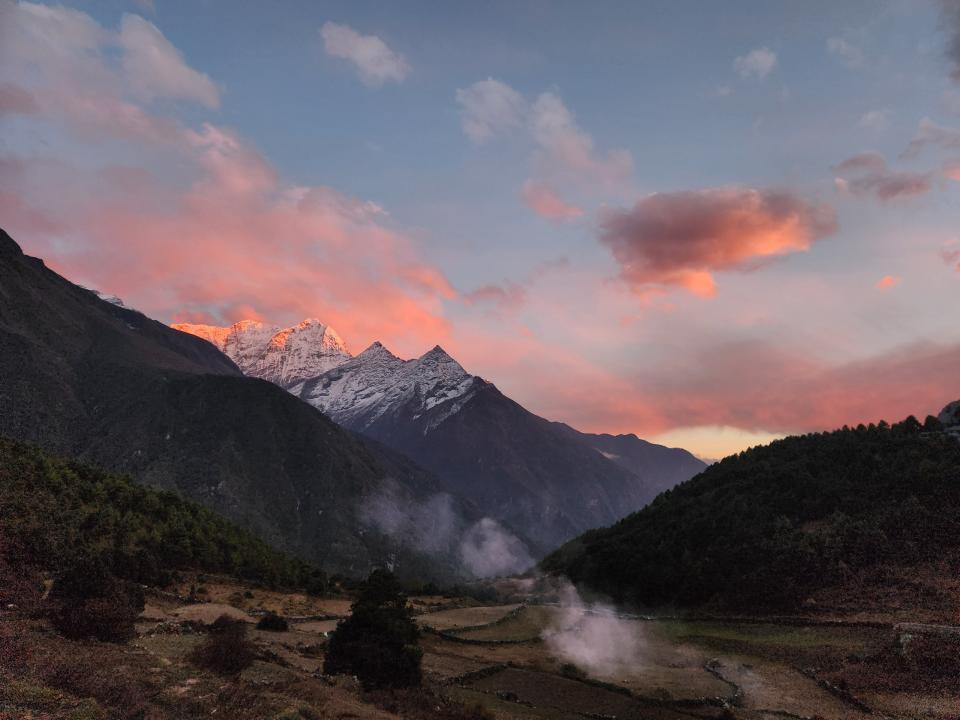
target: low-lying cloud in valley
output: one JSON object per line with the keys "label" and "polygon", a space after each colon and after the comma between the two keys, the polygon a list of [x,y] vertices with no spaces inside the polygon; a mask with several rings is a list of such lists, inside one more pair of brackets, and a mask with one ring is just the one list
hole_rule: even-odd
{"label": "low-lying cloud in valley", "polygon": [[444,493],[433,494],[425,499],[410,497],[394,479],[386,478],[376,492],[366,498],[358,510],[358,517],[364,525],[374,528],[409,548],[433,557],[445,555],[456,559],[475,578],[487,578],[519,573],[531,568],[533,561],[524,543],[495,520],[485,517],[472,523],[455,508],[452,497]]}
{"label": "low-lying cloud in valley", "polygon": [[589,603],[584,601],[575,587],[566,580],[559,589],[560,610],[555,621],[543,632],[542,636],[550,653],[559,659],[573,664],[590,675],[598,677],[609,677],[624,669],[634,669],[640,664],[643,648],[641,628],[638,622],[622,618],[614,607],[599,602]]}
{"label": "low-lying cloud in valley", "polygon": [[469,528],[462,538],[459,549],[462,560],[471,573],[477,577],[492,577],[513,574],[525,571],[532,565],[533,561],[523,543],[494,520],[490,518],[483,518]]}

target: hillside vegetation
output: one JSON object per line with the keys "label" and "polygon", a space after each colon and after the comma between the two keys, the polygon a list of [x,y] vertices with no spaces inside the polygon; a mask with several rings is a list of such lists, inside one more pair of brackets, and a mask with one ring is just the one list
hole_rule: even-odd
{"label": "hillside vegetation", "polygon": [[784,439],[722,460],[692,479],[659,496],[652,504],[609,528],[588,532],[546,558],[541,565],[548,572],[565,574],[576,583],[608,595],[616,601],[645,607],[711,607],[735,610],[796,608],[815,591],[843,584],[857,573],[872,572],[881,585],[885,571],[937,561],[960,563],[960,442],[939,431],[939,421],[929,417],[925,430],[913,417],[891,427],[885,423]]}
{"label": "hillside vegetation", "polygon": [[171,493],[136,484],[130,480],[74,461],[57,459],[32,446],[0,438],[0,544],[8,550],[21,556],[7,559],[16,567],[38,566],[57,572],[71,568],[82,559],[97,558],[116,576],[151,585],[165,585],[172,571],[188,569],[224,573],[262,584],[320,588],[324,580],[320,572],[275,550],[251,534],[239,528],[209,510]]}

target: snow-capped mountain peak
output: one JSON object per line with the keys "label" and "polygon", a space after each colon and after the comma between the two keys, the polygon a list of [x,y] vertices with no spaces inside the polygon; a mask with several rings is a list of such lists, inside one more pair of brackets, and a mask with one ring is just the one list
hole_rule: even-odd
{"label": "snow-capped mountain peak", "polygon": [[194,334],[211,342],[235,362],[245,374],[265,379],[287,388],[328,371],[351,357],[349,349],[334,329],[311,317],[291,327],[282,328],[255,320],[242,320],[229,327],[182,323],[173,325],[174,329]]}
{"label": "snow-capped mountain peak", "polygon": [[375,342],[363,352],[321,376],[289,389],[295,394],[325,412],[338,422],[354,429],[365,429],[386,413],[402,410],[415,416],[440,404],[465,396],[473,385],[474,378],[438,346],[416,359],[402,360],[392,353],[380,342]]}

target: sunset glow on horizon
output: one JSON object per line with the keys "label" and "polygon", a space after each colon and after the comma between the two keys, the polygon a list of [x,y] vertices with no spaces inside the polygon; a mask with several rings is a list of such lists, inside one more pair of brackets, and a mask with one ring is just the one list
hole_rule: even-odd
{"label": "sunset glow on horizon", "polygon": [[413,8],[372,3],[190,4],[93,0],[60,4],[0,1],[0,223],[23,248],[78,284],[96,288],[161,321],[228,325],[247,318],[285,327],[313,317],[332,327],[355,354],[379,340],[401,357],[417,357],[436,345],[533,412],[588,432],[631,433],[712,459],[789,434],[934,413],[960,394],[960,10],[952,0],[740,5],[658,2],[607,6],[522,2]]}

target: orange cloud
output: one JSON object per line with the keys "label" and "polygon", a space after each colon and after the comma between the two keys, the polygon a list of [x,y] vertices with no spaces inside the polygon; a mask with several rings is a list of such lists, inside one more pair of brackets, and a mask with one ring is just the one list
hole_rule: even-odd
{"label": "orange cloud", "polygon": [[634,291],[644,294],[665,286],[680,286],[695,294],[708,297],[715,293],[713,273],[726,270],[751,270],[772,257],[809,249],[814,242],[834,232],[837,227],[834,211],[828,206],[808,203],[786,192],[726,187],[704,190],[654,194],[641,199],[631,209],[607,211],[601,220],[601,242],[609,248],[620,265],[622,278]]}
{"label": "orange cloud", "polygon": [[889,275],[887,275],[878,280],[874,287],[881,290],[887,290],[901,283],[901,278]]}

